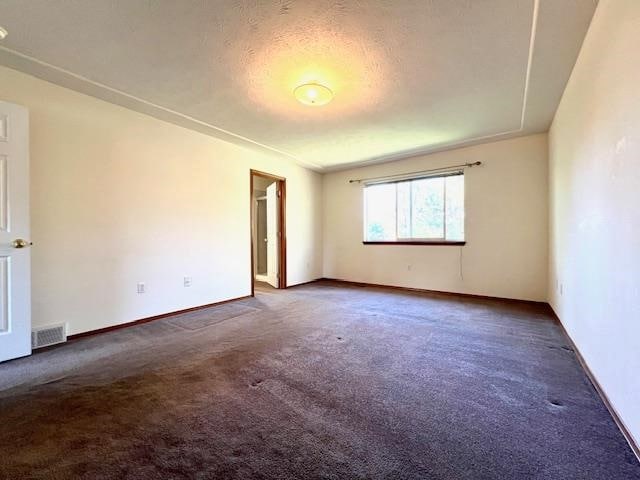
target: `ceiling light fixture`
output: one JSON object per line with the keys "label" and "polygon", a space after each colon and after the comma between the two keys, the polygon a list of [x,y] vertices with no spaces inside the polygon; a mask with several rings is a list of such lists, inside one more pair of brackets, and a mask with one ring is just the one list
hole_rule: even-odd
{"label": "ceiling light fixture", "polygon": [[309,83],[298,86],[294,91],[294,95],[298,101],[305,105],[314,106],[320,106],[329,103],[333,98],[333,92],[326,86],[316,83]]}
{"label": "ceiling light fixture", "polygon": [[8,34],[7,30],[1,27],[0,28],[0,40],[2,40],[6,38]]}

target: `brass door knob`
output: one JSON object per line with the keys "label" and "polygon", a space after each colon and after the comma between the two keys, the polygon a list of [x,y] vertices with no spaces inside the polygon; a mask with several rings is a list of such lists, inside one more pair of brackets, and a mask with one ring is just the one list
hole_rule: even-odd
{"label": "brass door knob", "polygon": [[33,245],[33,243],[29,241],[22,239],[17,239],[13,241],[13,247],[16,248],[24,248]]}

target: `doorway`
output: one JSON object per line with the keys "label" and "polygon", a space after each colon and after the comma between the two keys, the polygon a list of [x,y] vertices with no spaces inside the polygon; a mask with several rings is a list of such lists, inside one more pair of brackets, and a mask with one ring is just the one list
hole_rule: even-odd
{"label": "doorway", "polygon": [[251,295],[255,295],[256,281],[274,288],[286,288],[286,235],[285,222],[286,182],[285,178],[254,170],[250,170],[251,263]]}

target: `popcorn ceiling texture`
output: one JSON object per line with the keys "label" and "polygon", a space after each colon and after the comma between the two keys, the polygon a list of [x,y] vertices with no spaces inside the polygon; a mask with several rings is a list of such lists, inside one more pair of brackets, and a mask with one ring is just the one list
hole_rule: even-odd
{"label": "popcorn ceiling texture", "polygon": [[[154,103],[278,149],[320,166],[333,166],[449,145],[503,132],[520,132],[523,100],[534,7],[534,0],[418,0],[180,1],[115,0],[96,2],[33,0],[4,0],[0,5],[0,19],[10,33],[3,46]],[[529,106],[523,133],[547,130],[594,9],[592,0],[553,1],[541,0],[529,90]],[[298,104],[291,91],[307,81],[319,81],[335,91],[335,100],[320,109]]]}

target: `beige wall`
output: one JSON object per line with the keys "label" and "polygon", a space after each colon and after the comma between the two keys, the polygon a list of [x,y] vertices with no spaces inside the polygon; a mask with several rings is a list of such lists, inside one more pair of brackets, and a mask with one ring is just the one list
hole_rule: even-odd
{"label": "beige wall", "polygon": [[640,4],[637,0],[600,0],[598,7],[550,131],[550,189],[551,193],[550,266],[549,300],[618,413],[638,443],[640,439],[640,285]]}
{"label": "beige wall", "polygon": [[[292,285],[321,277],[321,175],[290,163],[163,122],[5,68],[0,68],[0,99],[24,105],[30,110],[31,134],[32,272],[33,326],[67,321],[72,334],[203,304],[250,294],[249,169],[253,168],[287,177],[288,284]],[[136,282],[146,282],[147,294],[136,294]],[[183,276],[192,276],[193,286],[183,288]]]}
{"label": "beige wall", "polygon": [[[541,301],[546,301],[547,268],[547,137],[542,134],[438,153],[417,158],[324,175],[324,276],[334,278],[399,286]],[[362,206],[362,186],[348,183],[351,178],[374,177],[470,162],[481,160],[484,165],[466,170],[466,246],[383,246],[363,245]]]}

